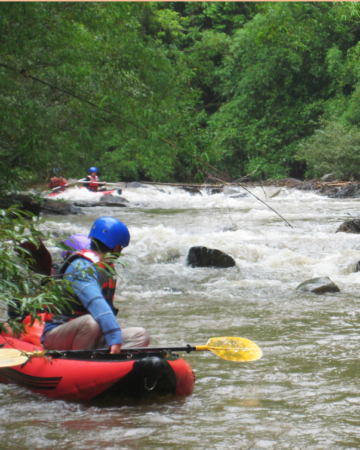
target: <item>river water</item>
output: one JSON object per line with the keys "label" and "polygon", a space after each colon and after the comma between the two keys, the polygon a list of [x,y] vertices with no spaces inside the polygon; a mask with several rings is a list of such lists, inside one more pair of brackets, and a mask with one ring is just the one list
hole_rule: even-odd
{"label": "river water", "polygon": [[[130,227],[131,243],[124,253],[125,268],[120,267],[116,300],[121,327],[140,325],[148,328],[153,346],[193,344],[205,344],[211,336],[242,336],[254,341],[263,349],[263,359],[248,363],[236,363],[223,360],[208,352],[184,355],[197,377],[193,396],[116,404],[82,404],[48,400],[15,385],[0,385],[0,449],[130,449],[178,450],[187,449],[356,449],[360,448],[359,321],[359,293],[360,273],[355,272],[356,263],[360,260],[359,235],[334,232],[343,221],[358,217],[359,201],[328,199],[317,195],[284,188],[265,188],[268,199],[260,188],[253,188],[253,192],[266,201],[292,224],[292,229],[275,214],[254,198],[234,198],[224,194],[194,196],[174,187],[124,189],[123,194],[132,204],[126,208],[84,208],[85,215],[66,217],[46,216],[46,223],[55,235],[77,233],[86,234],[95,218],[105,215],[117,217]],[[237,266],[229,269],[191,268],[186,265],[187,250],[196,244],[219,249],[231,255]],[[328,276],[340,287],[341,293],[320,296],[295,290],[301,282],[319,276]],[[72,189],[64,197],[94,199],[94,194]],[[54,259],[58,258],[59,250],[51,249]],[[232,226],[236,231],[223,231]]]}

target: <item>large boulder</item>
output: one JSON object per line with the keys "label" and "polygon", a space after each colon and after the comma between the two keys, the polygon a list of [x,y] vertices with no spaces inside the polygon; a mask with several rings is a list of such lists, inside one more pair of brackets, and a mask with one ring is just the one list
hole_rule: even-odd
{"label": "large boulder", "polygon": [[41,211],[43,215],[74,215],[84,214],[80,208],[75,206],[71,203],[64,201],[55,200],[51,199],[44,199]]}
{"label": "large boulder", "polygon": [[336,231],[336,233],[339,232],[351,233],[358,234],[360,233],[360,220],[356,219],[355,220],[344,222],[342,223]]}
{"label": "large boulder", "polygon": [[340,292],[340,290],[336,284],[331,281],[329,277],[319,277],[312,279],[308,280],[300,284],[296,289],[307,292],[311,292],[317,294],[322,294],[330,292],[331,293]]}
{"label": "large boulder", "polygon": [[124,207],[128,206],[129,202],[128,200],[122,197],[115,197],[107,195],[104,195],[100,200],[98,204],[98,206],[105,206],[120,207]]}
{"label": "large boulder", "polygon": [[232,267],[236,265],[234,259],[230,256],[223,252],[217,249],[210,249],[205,247],[199,246],[191,247],[188,254],[187,261],[188,265],[192,267],[206,267],[223,268],[227,268]]}
{"label": "large boulder", "polygon": [[352,185],[345,186],[340,188],[335,194],[330,196],[330,198],[341,198],[339,199],[346,198],[360,198],[360,189],[358,184],[350,184]]}

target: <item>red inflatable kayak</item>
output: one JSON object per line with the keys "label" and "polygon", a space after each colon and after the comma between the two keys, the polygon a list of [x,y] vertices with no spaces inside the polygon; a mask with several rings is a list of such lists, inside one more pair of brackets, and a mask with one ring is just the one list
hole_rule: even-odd
{"label": "red inflatable kayak", "polygon": [[[118,193],[120,194],[121,192],[122,191],[119,189],[112,189],[114,190],[103,191],[99,191],[95,193],[100,194],[100,196],[106,195],[110,195]],[[55,197],[59,195],[64,192],[54,192],[47,195],[50,197]],[[119,190],[121,191],[119,192],[118,192]]]}
{"label": "red inflatable kayak", "polygon": [[[36,393],[55,399],[78,401],[87,401],[106,396],[113,398],[132,398],[139,399],[147,397],[151,392],[162,396],[170,394],[180,396],[191,395],[194,388],[195,378],[191,368],[187,362],[171,352],[147,351],[134,350],[116,355],[110,355],[108,351],[94,350],[84,350],[63,352],[59,353],[54,351],[50,352],[48,357],[34,357],[21,366],[0,368],[0,383],[15,383],[25,387]],[[25,351],[42,350],[39,346],[16,339],[0,335],[0,348],[14,348]]]}

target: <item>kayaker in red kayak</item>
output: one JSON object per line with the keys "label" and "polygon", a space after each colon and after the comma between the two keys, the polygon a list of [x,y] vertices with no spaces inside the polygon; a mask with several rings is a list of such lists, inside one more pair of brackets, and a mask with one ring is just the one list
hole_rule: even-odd
{"label": "kayaker in red kayak", "polygon": [[70,307],[60,316],[54,316],[46,322],[41,340],[45,349],[62,350],[74,350],[100,348],[106,345],[110,348],[110,353],[120,353],[121,347],[146,347],[149,343],[149,336],[145,329],[138,327],[129,328],[121,330],[116,320],[112,301],[115,288],[115,281],[113,277],[109,277],[109,272],[105,267],[107,254],[120,254],[122,249],[128,246],[130,241],[130,234],[128,229],[120,220],[110,217],[102,217],[95,221],[90,231],[89,236],[91,243],[90,249],[84,249],[76,252],[67,259],[59,271],[69,283],[74,293],[66,292]]}
{"label": "kayaker in red kayak", "polygon": [[61,176],[61,169],[57,168],[53,170],[55,175],[56,176],[52,177],[47,185],[47,189],[52,190],[57,192],[61,192],[65,191],[66,188],[70,186],[67,181],[66,179]]}
{"label": "kayaker in red kayak", "polygon": [[[99,189],[99,182],[100,182],[98,173],[99,173],[97,168],[95,167],[90,167],[89,171],[90,175],[87,176],[85,180],[90,182],[86,184],[87,189],[92,192],[97,192],[102,190],[106,190],[106,188]],[[106,185],[106,182],[101,182],[101,186]]]}

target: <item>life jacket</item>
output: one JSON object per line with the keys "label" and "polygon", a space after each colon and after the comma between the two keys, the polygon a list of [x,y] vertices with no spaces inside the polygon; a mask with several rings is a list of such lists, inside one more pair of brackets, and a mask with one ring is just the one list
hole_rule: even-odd
{"label": "life jacket", "polygon": [[89,190],[92,192],[96,192],[98,191],[98,187],[99,177],[95,175],[95,176],[90,175],[86,178],[91,182],[87,185],[88,190]]}
{"label": "life jacket", "polygon": [[21,333],[20,338],[22,341],[30,343],[41,347],[41,338],[43,331],[45,322],[50,321],[53,315],[47,312],[39,313],[38,312],[38,316],[42,318],[41,319],[42,323],[37,319],[34,320],[33,324],[31,324],[32,320],[32,316],[30,315],[26,316],[22,322],[24,326],[24,331]]}
{"label": "life jacket", "polygon": [[51,182],[52,189],[59,187],[58,191],[65,191],[65,187],[67,183],[66,184],[66,180],[64,180],[64,178],[57,179],[59,178],[53,177],[55,178],[51,178],[50,182]]}
{"label": "life jacket", "polygon": [[53,314],[46,312],[38,312],[37,315],[41,320],[41,321],[37,318],[33,320],[33,316],[29,314],[19,318],[24,328],[21,333],[14,333],[12,330],[2,331],[2,335],[9,338],[14,337],[28,343],[36,345],[41,347],[41,337],[43,333],[44,327],[45,322],[51,321]]}
{"label": "life jacket", "polygon": [[[60,268],[59,274],[63,276],[69,265],[75,260],[79,258],[83,258],[95,264],[94,268],[97,272],[98,276],[98,281],[105,299],[113,311],[116,316],[118,309],[114,308],[113,303],[116,286],[116,278],[113,264],[108,264],[112,273],[109,270],[104,264],[99,262],[99,258],[93,250],[83,249],[77,252],[76,252],[69,257]],[[66,316],[70,319],[82,315],[89,313],[75,294],[66,291],[65,296],[69,306],[66,310],[62,312],[62,316]]]}

